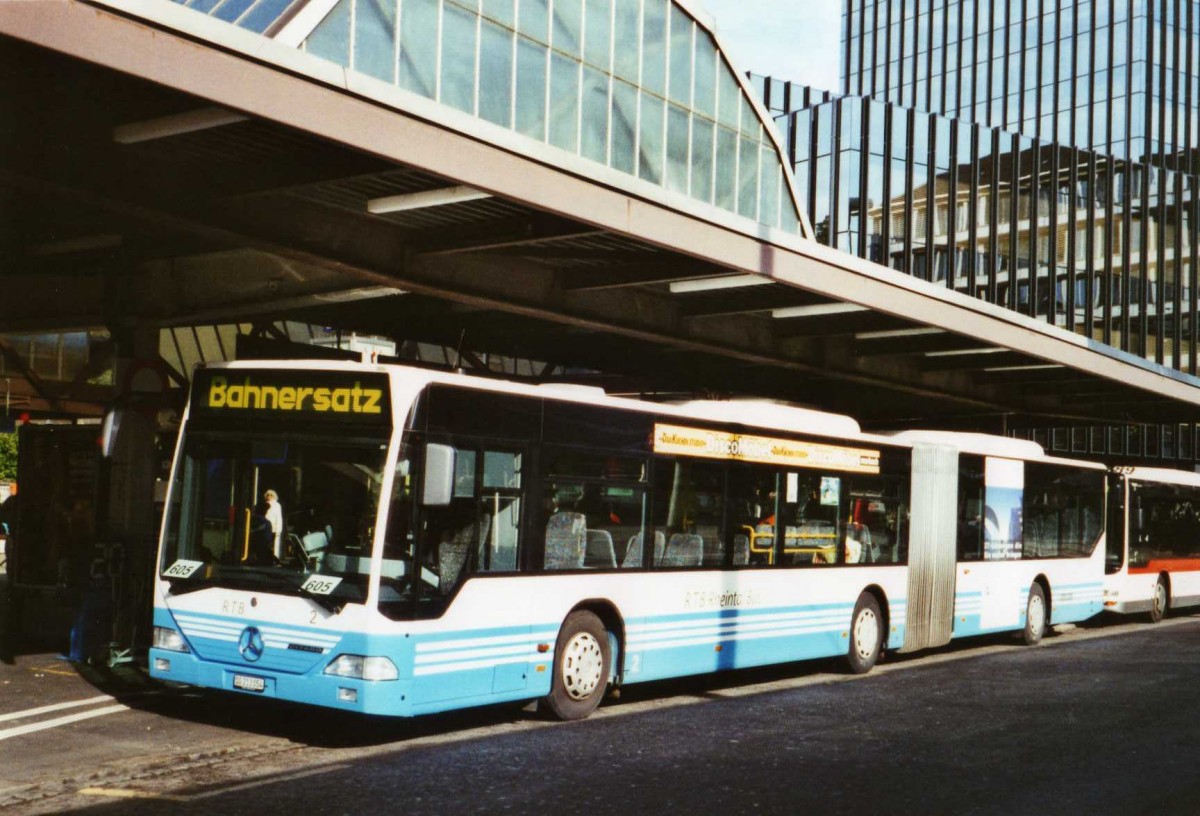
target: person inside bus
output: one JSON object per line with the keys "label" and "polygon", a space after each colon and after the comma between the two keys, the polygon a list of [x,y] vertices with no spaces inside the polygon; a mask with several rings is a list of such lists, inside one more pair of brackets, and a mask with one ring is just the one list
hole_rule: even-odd
{"label": "person inside bus", "polygon": [[756,526],[774,526],[776,521],[776,514],[777,492],[773,486],[760,490],[755,507],[757,517]]}
{"label": "person inside bus", "polygon": [[278,495],[274,489],[267,489],[264,494],[265,507],[263,515],[270,528],[272,539],[272,550],[276,559],[281,557],[281,545],[284,523],[282,507],[278,500]]}
{"label": "person inside bus", "polygon": [[274,553],[273,544],[274,536],[270,522],[267,516],[268,506],[265,501],[258,504],[249,515],[249,529],[247,533],[247,540],[246,563],[254,565],[271,565],[277,563],[277,559]]}
{"label": "person inside bus", "polygon": [[575,511],[585,515],[588,528],[597,529],[620,524],[621,520],[612,505],[603,498],[601,486],[589,483],[583,485],[581,494],[574,507]]}

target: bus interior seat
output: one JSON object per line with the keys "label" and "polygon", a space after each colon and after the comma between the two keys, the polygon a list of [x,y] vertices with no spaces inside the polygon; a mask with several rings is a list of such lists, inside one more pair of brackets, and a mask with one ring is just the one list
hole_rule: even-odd
{"label": "bus interior seat", "polygon": [[607,530],[590,529],[586,530],[586,549],[584,567],[604,569],[615,569],[617,565],[616,561],[614,543],[611,535]]}
{"label": "bus interior seat", "polygon": [[666,545],[660,565],[667,567],[694,566],[699,566],[703,563],[704,547],[704,539],[698,534],[681,534],[677,533],[671,535]]}
{"label": "bus interior seat", "polygon": [[586,549],[586,517],[582,512],[560,511],[551,515],[547,523],[545,541],[545,568],[550,570],[577,569],[583,567]]}
{"label": "bus interior seat", "polygon": [[476,535],[478,530],[479,540],[486,540],[490,528],[491,516],[484,516],[479,524],[473,519],[457,527],[449,538],[441,542],[438,551],[439,590],[446,595],[459,584],[459,575],[468,561],[469,554],[476,544]]}
{"label": "bus interior seat", "polygon": [[301,550],[312,571],[319,571],[326,552],[330,545],[330,538],[325,529],[306,533],[303,537],[297,538]]}
{"label": "bus interior seat", "polygon": [[[642,544],[643,539],[641,532],[629,537],[624,557],[621,564],[621,568],[625,569],[642,567],[643,563]],[[654,550],[652,564],[661,564],[666,543],[664,532],[656,530],[653,535]]]}
{"label": "bus interior seat", "polygon": [[762,522],[754,526],[754,530],[756,537],[762,538],[766,544],[772,544],[775,531],[775,523]]}

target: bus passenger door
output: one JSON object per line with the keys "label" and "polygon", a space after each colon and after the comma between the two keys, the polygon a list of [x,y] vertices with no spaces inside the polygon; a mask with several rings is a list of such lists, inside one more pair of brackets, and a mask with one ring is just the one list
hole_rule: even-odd
{"label": "bus passenger door", "polygon": [[1018,590],[1028,588],[1027,568],[1021,562],[1023,549],[1022,514],[1024,487],[1024,462],[1012,459],[963,455],[960,459],[959,491],[960,505],[959,556],[954,625],[956,636],[1017,628],[1024,609],[1024,598],[1018,596]]}
{"label": "bus passenger door", "polygon": [[[470,581],[471,576],[516,572],[520,563],[523,499],[523,452],[462,440],[453,445],[454,479],[446,505],[423,508],[420,543],[425,559],[437,573],[437,588],[424,587],[419,615],[445,617],[450,627],[463,633],[464,643],[479,641],[479,648],[511,647],[514,637],[529,633],[526,595],[506,590],[500,581]],[[526,688],[528,664],[504,659],[464,661],[455,671],[423,675],[419,679],[423,699],[436,701],[510,694]],[[462,646],[462,654],[469,654],[472,647]]]}

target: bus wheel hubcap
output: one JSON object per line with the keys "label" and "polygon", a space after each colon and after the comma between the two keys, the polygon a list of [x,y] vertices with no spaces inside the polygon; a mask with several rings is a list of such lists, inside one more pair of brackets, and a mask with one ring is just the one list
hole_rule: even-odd
{"label": "bus wheel hubcap", "polygon": [[1041,598],[1035,595],[1030,598],[1028,613],[1031,631],[1035,636],[1040,634],[1044,625],[1044,606]]}
{"label": "bus wheel hubcap", "polygon": [[879,622],[875,614],[870,610],[865,610],[860,613],[855,623],[854,629],[855,647],[859,655],[864,658],[869,658],[873,653],[879,637]]}
{"label": "bus wheel hubcap", "polygon": [[565,646],[562,658],[561,674],[564,687],[570,697],[575,700],[582,700],[588,698],[600,684],[603,667],[603,654],[598,640],[590,633],[582,632],[572,637]]}

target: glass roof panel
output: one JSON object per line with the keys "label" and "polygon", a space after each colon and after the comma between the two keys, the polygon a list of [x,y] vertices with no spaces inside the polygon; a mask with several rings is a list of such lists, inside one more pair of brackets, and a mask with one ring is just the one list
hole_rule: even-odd
{"label": "glass roof panel", "polygon": [[[664,188],[664,195],[682,195],[787,231],[798,232],[799,218],[789,167],[769,124],[766,113],[720,48],[708,25],[677,0],[170,0],[195,11],[270,37],[305,20],[303,32],[290,31],[286,39],[309,53],[515,131],[537,141]],[[776,178],[783,182],[776,197]]]}

